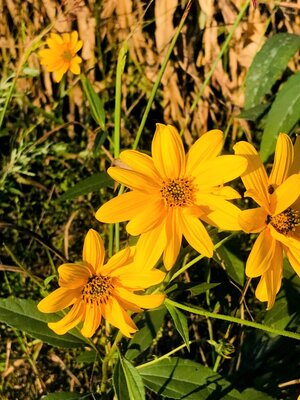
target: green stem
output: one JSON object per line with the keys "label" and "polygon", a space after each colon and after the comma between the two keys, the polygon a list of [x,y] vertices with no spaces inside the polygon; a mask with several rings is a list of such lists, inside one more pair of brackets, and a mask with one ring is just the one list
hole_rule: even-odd
{"label": "green stem", "polygon": [[146,122],[149,113],[157,91],[169,60],[180,33],[191,8],[192,0],[189,0],[186,7],[184,12],[181,18],[181,20],[174,36],[171,42],[165,57],[162,64],[159,72],[153,87],[145,110],[137,133],[136,138],[132,147],[134,149],[136,149]]}
{"label": "green stem", "polygon": [[182,310],[206,317],[209,317],[222,320],[231,322],[246,326],[265,331],[266,332],[277,335],[288,337],[293,339],[300,340],[300,334],[284,330],[280,330],[269,326],[235,317],[210,312],[197,308],[192,307],[178,303],[170,299],[166,299],[165,302],[169,303],[171,306],[176,307]]}
{"label": "green stem", "polygon": [[103,360],[102,367],[102,377],[100,387],[100,393],[105,393],[108,379],[108,366],[109,362],[118,348],[118,345],[121,340],[123,336],[121,332],[122,331],[119,331],[112,346],[110,350],[104,358]]}

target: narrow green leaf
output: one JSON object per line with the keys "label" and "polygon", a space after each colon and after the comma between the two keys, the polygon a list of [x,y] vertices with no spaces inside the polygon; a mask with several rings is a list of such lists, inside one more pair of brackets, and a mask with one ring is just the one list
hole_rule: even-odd
{"label": "narrow green leaf", "polygon": [[117,396],[118,400],[145,400],[145,391],[143,382],[141,377],[138,371],[130,362],[120,355],[120,358],[118,364],[115,369],[115,372],[113,377],[113,381],[115,392]]}
{"label": "narrow green leaf", "polygon": [[204,293],[208,290],[212,289],[221,284],[219,283],[209,283],[203,282],[205,283],[191,282],[186,283],[182,282],[175,282],[165,290],[165,293],[171,293],[177,291],[182,291],[189,290],[193,296],[197,296],[200,294]]}
{"label": "narrow green leaf", "polygon": [[166,307],[161,307],[154,311],[147,311],[143,313],[143,319],[137,322],[139,330],[130,341],[127,351],[125,355],[126,359],[132,360],[143,353],[153,342],[157,336],[159,331],[162,326],[166,312]]}
{"label": "narrow green leaf", "polygon": [[77,183],[58,198],[58,201],[70,200],[79,196],[98,191],[101,188],[107,187],[113,183],[112,179],[111,179],[107,173],[97,173]]}
{"label": "narrow green leaf", "polygon": [[240,114],[236,116],[236,118],[241,119],[243,119],[251,121],[257,121],[266,111],[270,106],[270,103],[265,103],[267,104],[260,104],[252,108],[243,110]]}
{"label": "narrow green leaf", "polygon": [[74,330],[64,335],[57,335],[47,326],[47,322],[51,322],[59,320],[63,316],[60,314],[46,314],[39,311],[35,302],[31,300],[21,299],[10,297],[6,299],[0,299],[0,321],[5,323],[10,326],[29,334],[34,337],[54,346],[69,348],[78,347],[86,345],[86,341],[80,333]]}
{"label": "narrow green leaf", "polygon": [[274,84],[286,68],[289,60],[296,52],[300,47],[300,36],[287,33],[278,33],[267,40],[261,50],[256,55],[249,69],[246,80],[245,101],[245,109],[251,108],[259,104],[265,95],[269,93]]}
{"label": "narrow green leaf", "polygon": [[79,393],[73,392],[58,392],[54,393],[51,393],[41,397],[41,400],[72,400],[87,399],[87,395],[80,395]]}
{"label": "narrow green leaf", "polygon": [[151,365],[140,366],[139,371],[143,379],[146,386],[151,390],[157,394],[158,398],[162,397],[166,397],[174,399],[197,400],[242,400],[240,393],[232,387],[232,384],[227,381],[220,375],[207,368],[202,365],[190,360],[173,357],[175,358],[163,359]]}
{"label": "narrow green leaf", "polygon": [[261,143],[260,151],[260,155],[263,161],[266,161],[270,155],[274,152],[278,134],[282,132],[289,133],[294,126],[300,119],[300,71],[289,78],[277,95],[268,115]]}
{"label": "narrow green leaf", "polygon": [[176,308],[169,304],[165,304],[165,305],[169,312],[174,322],[176,328],[180,335],[184,341],[188,349],[189,351],[190,349],[189,340],[189,336],[187,318],[183,313]]}
{"label": "narrow green leaf", "polygon": [[105,113],[103,103],[101,99],[97,94],[94,89],[87,77],[81,76],[81,80],[85,94],[89,103],[91,110],[91,114],[93,118],[104,131],[105,128]]}
{"label": "narrow green leaf", "polygon": [[[224,263],[227,272],[230,278],[240,285],[240,286],[244,286],[245,274],[244,272],[245,268],[244,262],[239,259],[235,254],[231,252],[224,246],[223,246],[218,249],[217,248],[217,252],[221,258]],[[215,261],[219,262],[219,259]]]}

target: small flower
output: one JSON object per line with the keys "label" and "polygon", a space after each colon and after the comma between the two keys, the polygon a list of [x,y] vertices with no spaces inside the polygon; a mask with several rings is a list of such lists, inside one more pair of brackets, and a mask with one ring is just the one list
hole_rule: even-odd
{"label": "small flower", "polygon": [[37,304],[39,310],[46,313],[53,313],[72,305],[71,309],[60,321],[47,324],[56,334],[64,334],[78,324],[83,321],[81,332],[85,337],[91,337],[99,326],[102,316],[112,325],[118,328],[125,336],[129,337],[138,329],[126,311],[140,312],[143,308],[147,309],[159,307],[166,297],[162,294],[142,295],[133,293],[159,283],[163,280],[165,274],[157,269],[141,273],[141,268],[133,263],[134,247],[129,247],[115,254],[107,263],[103,265],[105,252],[102,239],[96,231],[90,229],[85,238],[83,250],[83,263],[64,264],[58,267],[60,288],[57,289]]}
{"label": "small flower", "polygon": [[64,74],[69,70],[74,74],[80,74],[80,67],[79,65],[83,60],[76,54],[81,48],[83,44],[82,40],[78,40],[78,32],[74,31],[71,33],[65,33],[61,35],[55,33],[51,33],[50,38],[48,38],[46,42],[50,49],[43,49],[38,52],[40,59],[41,64],[45,66],[46,70],[49,72],[53,72],[53,77],[56,82],[60,82]]}
{"label": "small flower", "polygon": [[256,296],[259,300],[268,302],[268,310],[272,307],[281,285],[283,257],[284,251],[299,277],[300,275],[300,192],[300,141],[298,136],[294,147],[289,137],[285,134],[280,134],[278,138],[275,153],[274,164],[269,178],[254,146],[246,142],[239,142],[234,147],[235,153],[244,156],[248,161],[248,168],[241,177],[247,190],[244,195],[253,198],[260,207],[242,211],[239,218],[241,228],[247,233],[260,233],[253,246],[246,264],[246,274],[250,277],[256,277],[261,276],[260,281],[256,289]]}
{"label": "small flower", "polygon": [[158,124],[152,143],[152,157],[136,151],[131,150],[123,151],[120,155],[121,162],[126,163],[126,168],[118,167],[109,167],[108,172],[112,178],[130,188],[132,190],[105,203],[96,213],[96,218],[101,222],[113,223],[130,220],[126,227],[128,233],[132,235],[141,235],[137,244],[136,259],[150,269],[164,252],[164,265],[169,270],[174,264],[179,252],[183,235],[194,249],[208,257],[213,257],[213,243],[205,228],[199,218],[210,224],[226,230],[239,230],[238,219],[239,209],[226,200],[240,197],[238,193],[231,188],[222,185],[239,176],[246,168],[246,160],[242,157],[231,155],[218,156],[223,146],[223,133],[218,130],[213,130],[201,136],[185,155],[182,141],[176,129],[169,125]]}

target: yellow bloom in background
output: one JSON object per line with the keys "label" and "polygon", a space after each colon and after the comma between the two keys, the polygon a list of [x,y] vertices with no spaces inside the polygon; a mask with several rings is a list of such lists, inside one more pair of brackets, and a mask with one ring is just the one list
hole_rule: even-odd
{"label": "yellow bloom in background", "polygon": [[39,310],[46,313],[53,313],[72,305],[71,309],[60,321],[48,323],[49,327],[58,334],[64,334],[78,324],[83,321],[81,332],[85,337],[91,337],[99,326],[102,316],[112,325],[118,328],[125,336],[129,337],[138,329],[126,311],[140,312],[143,308],[148,309],[155,308],[162,304],[165,298],[163,294],[142,295],[133,293],[159,283],[163,280],[165,274],[157,269],[141,273],[141,268],[133,262],[135,247],[129,247],[115,254],[107,263],[103,265],[105,252],[102,239],[96,231],[90,229],[85,238],[83,250],[83,263],[70,263],[61,265],[58,269],[59,275],[59,288],[42,300],[38,305]]}
{"label": "yellow bloom in background", "polygon": [[218,130],[212,130],[201,136],[193,145],[186,155],[182,141],[176,129],[169,125],[158,124],[152,143],[152,157],[137,151],[129,150],[123,151],[120,155],[121,161],[125,164],[125,168],[119,167],[109,167],[108,172],[111,177],[132,190],[105,203],[96,213],[96,218],[102,222],[113,223],[130,220],[126,227],[128,233],[132,235],[141,235],[137,243],[136,258],[139,265],[143,265],[147,268],[153,267],[163,252],[164,264],[168,270],[174,265],[180,249],[183,235],[190,245],[200,253],[211,258],[213,254],[213,243],[205,228],[199,218],[210,224],[226,230],[239,230],[238,219],[239,209],[226,200],[240,197],[237,192],[224,184],[240,175],[246,168],[246,160],[242,157],[231,155],[218,156],[223,146],[223,133]]}
{"label": "yellow bloom in background", "polygon": [[246,265],[246,274],[250,277],[262,276],[256,290],[256,297],[261,301],[267,301],[269,310],[273,305],[281,285],[283,256],[283,250],[296,272],[300,277],[300,220],[299,216],[300,206],[300,174],[300,141],[297,137],[294,149],[291,139],[285,134],[280,134],[277,141],[273,167],[269,177],[268,176],[258,154],[253,146],[246,142],[238,142],[234,147],[235,153],[244,156],[248,162],[248,167],[246,171],[241,177],[246,189],[245,195],[254,199],[261,207],[242,211],[239,218],[241,228],[247,233],[260,233],[249,255]]}
{"label": "yellow bloom in background", "polygon": [[71,33],[65,33],[61,35],[55,33],[51,33],[50,38],[47,39],[46,42],[50,49],[43,49],[38,52],[41,64],[45,66],[46,70],[49,72],[53,72],[53,77],[56,82],[60,82],[64,74],[69,70],[74,74],[80,74],[80,67],[79,65],[83,60],[76,54],[81,48],[83,44],[82,40],[78,40],[78,32],[74,31]]}

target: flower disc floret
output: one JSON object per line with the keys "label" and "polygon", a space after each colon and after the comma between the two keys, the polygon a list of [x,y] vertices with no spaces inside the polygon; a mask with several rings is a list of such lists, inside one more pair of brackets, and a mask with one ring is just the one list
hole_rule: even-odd
{"label": "flower disc floret", "polygon": [[178,178],[176,179],[170,179],[167,181],[163,181],[160,189],[162,197],[166,203],[170,207],[177,207],[175,206],[183,207],[192,204],[195,200],[194,192],[195,194],[195,188],[192,183],[190,179],[186,178]]}

